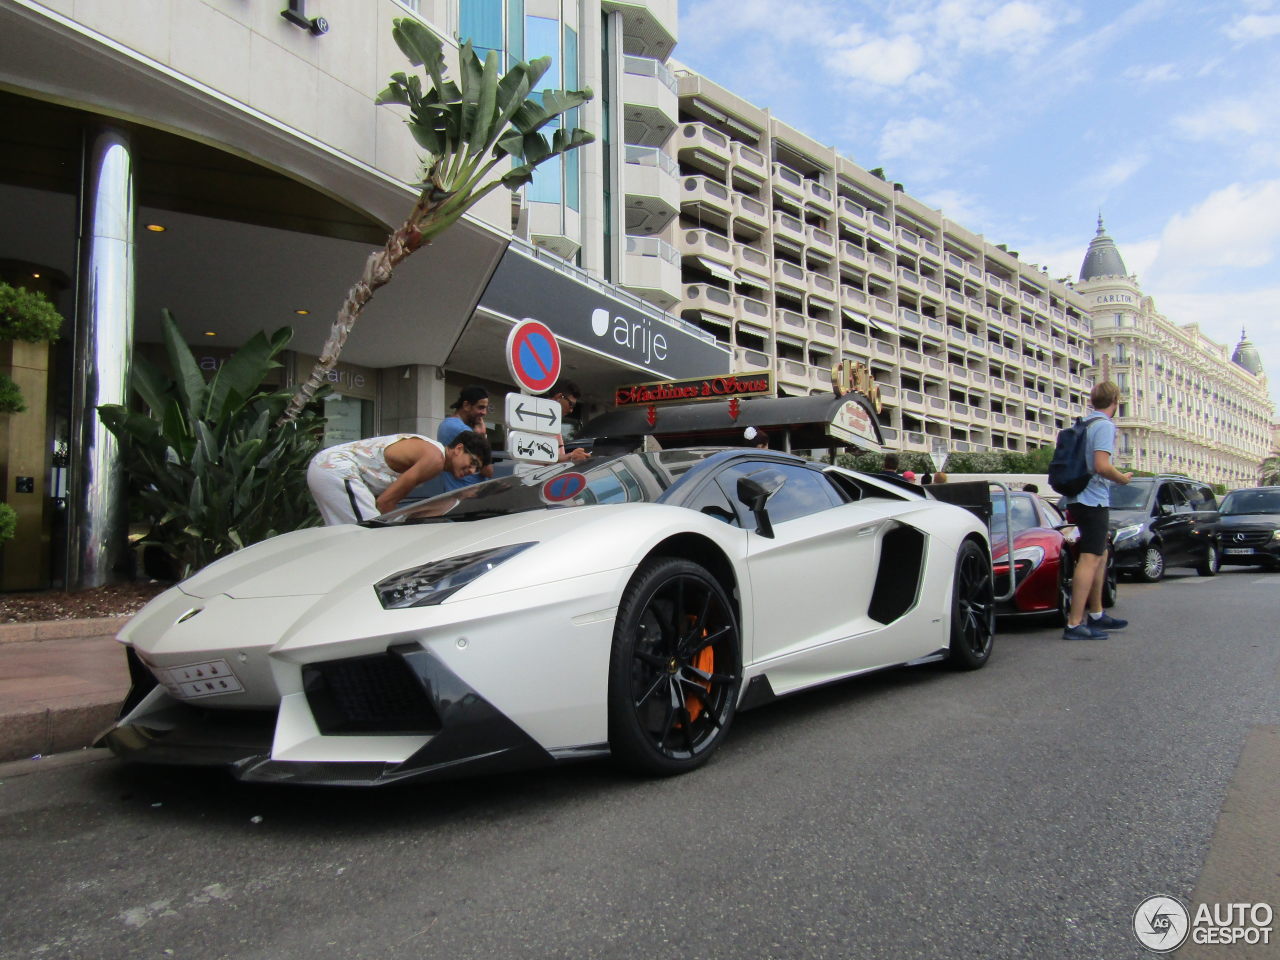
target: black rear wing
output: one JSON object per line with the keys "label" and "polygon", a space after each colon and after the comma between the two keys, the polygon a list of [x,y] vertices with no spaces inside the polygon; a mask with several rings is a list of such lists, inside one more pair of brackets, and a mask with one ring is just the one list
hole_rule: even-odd
{"label": "black rear wing", "polygon": [[962,507],[975,514],[985,525],[989,525],[993,511],[991,497],[991,491],[988,481],[979,481],[947,482],[939,484],[931,484],[925,488],[934,499]]}

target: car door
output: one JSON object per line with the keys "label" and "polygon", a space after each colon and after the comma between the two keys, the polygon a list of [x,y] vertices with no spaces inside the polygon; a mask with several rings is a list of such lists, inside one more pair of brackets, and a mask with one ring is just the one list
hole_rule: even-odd
{"label": "car door", "polygon": [[1180,484],[1175,481],[1165,481],[1160,484],[1153,509],[1152,529],[1160,541],[1167,565],[1184,563],[1189,555],[1193,515]]}
{"label": "car door", "polygon": [[[749,612],[753,662],[784,657],[864,631],[863,622],[874,584],[879,531],[892,513],[901,511],[901,501],[872,499],[851,501],[821,471],[795,464],[753,462],[729,466],[716,479],[740,512],[742,525],[748,530],[747,562],[751,584]],[[737,500],[737,480],[746,475],[766,484],[782,480],[782,484],[766,504],[774,535],[770,539],[756,532],[754,516]],[[851,671],[861,667],[851,650],[847,658],[824,669]]]}

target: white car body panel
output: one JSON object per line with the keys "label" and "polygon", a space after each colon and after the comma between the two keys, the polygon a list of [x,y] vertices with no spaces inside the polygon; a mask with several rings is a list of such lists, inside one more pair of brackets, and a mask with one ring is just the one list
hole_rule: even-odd
{"label": "white car body panel", "polygon": [[[765,678],[775,695],[938,654],[948,648],[956,551],[967,537],[986,545],[985,525],[965,510],[891,490],[777,524],[772,539],[683,506],[642,501],[540,509],[477,520],[377,528],[350,526],[311,529],[284,535],[224,558],[152,601],[119,635],[152,672],[225,661],[242,689],[200,696],[203,711],[275,712],[269,757],[276,766],[296,764],[305,782],[313,765],[402,764],[431,747],[436,733],[323,733],[303,682],[308,668],[363,658],[385,658],[392,649],[427,656],[457,682],[552,757],[606,752],[609,739],[608,676],[619,603],[642,562],[672,537],[696,537],[723,556],[740,609],[742,699],[754,678]],[[417,566],[501,546],[534,543],[434,605],[385,610],[373,585]],[[913,605],[886,625],[868,615],[887,530],[912,526],[924,536],[922,571]],[[158,687],[132,704],[117,726],[161,737],[167,712],[184,707]],[[866,490],[876,488],[874,478],[858,477]]]}

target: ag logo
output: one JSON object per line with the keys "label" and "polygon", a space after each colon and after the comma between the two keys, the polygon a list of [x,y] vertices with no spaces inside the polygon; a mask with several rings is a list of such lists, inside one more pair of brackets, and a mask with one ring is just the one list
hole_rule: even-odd
{"label": "ag logo", "polygon": [[1187,906],[1178,898],[1165,895],[1156,895],[1147,898],[1140,903],[1133,916],[1133,930],[1140,944],[1149,951],[1156,953],[1167,953],[1176,949],[1186,941],[1190,927],[1190,916]]}

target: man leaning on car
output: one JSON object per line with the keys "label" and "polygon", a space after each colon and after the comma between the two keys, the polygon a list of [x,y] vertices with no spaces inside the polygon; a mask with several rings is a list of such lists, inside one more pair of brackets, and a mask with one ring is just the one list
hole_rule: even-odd
{"label": "man leaning on car", "polygon": [[[1105,578],[1111,484],[1129,484],[1133,474],[1118,471],[1112,463],[1116,433],[1113,418],[1119,406],[1119,388],[1114,382],[1105,381],[1095,385],[1090,396],[1093,412],[1086,417],[1086,462],[1092,471],[1088,484],[1077,496],[1063,498],[1068,518],[1079,530],[1079,553],[1073,579],[1071,608],[1063,639],[1106,639],[1108,629],[1121,629],[1129,621],[1113,617],[1103,611],[1102,594]],[[1090,614],[1085,618],[1086,606]]]}

